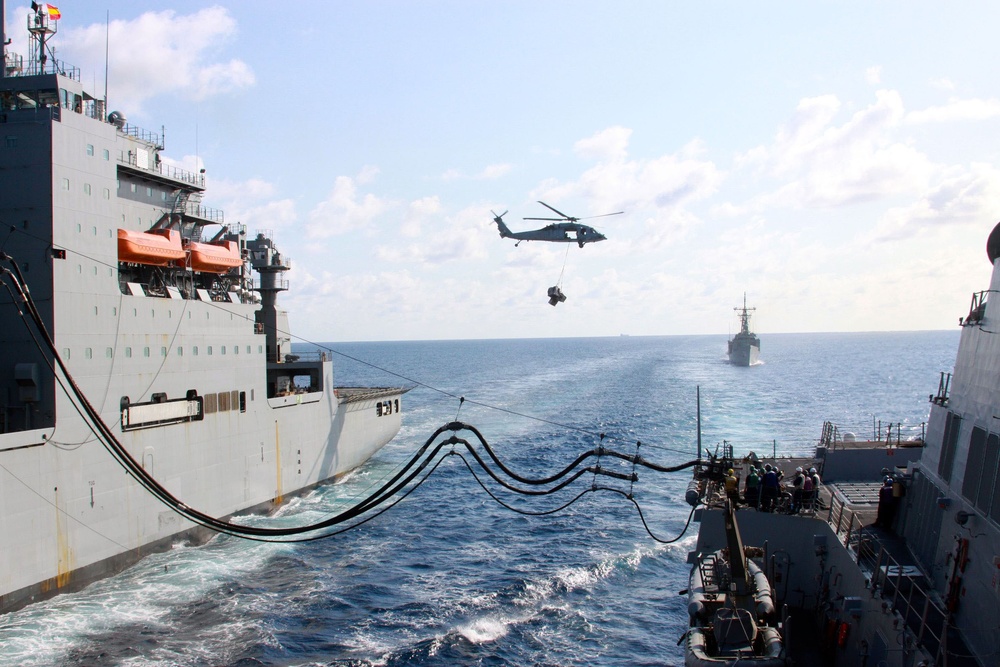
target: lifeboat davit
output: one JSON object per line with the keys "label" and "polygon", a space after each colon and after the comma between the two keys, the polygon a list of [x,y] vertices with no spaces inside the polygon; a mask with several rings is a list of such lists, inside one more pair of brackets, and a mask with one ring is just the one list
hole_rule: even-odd
{"label": "lifeboat davit", "polygon": [[119,261],[142,264],[163,266],[184,258],[185,254],[182,244],[180,233],[174,230],[155,230],[148,232],[142,232],[118,229],[118,247]]}
{"label": "lifeboat davit", "polygon": [[190,261],[190,268],[195,271],[213,273],[224,273],[243,264],[238,242],[234,241],[204,242],[191,242],[186,246]]}

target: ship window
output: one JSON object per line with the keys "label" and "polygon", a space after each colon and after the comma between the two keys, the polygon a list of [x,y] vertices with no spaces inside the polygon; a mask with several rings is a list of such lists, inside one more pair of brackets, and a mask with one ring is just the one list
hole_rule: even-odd
{"label": "ship window", "polygon": [[235,345],[233,346],[234,354],[239,354],[239,347],[238,345]]}
{"label": "ship window", "polygon": [[226,353],[226,346],[224,345],[222,346],[220,346],[220,353],[221,355],[225,355]]}
{"label": "ship window", "polygon": [[251,347],[252,346],[248,345],[246,347],[246,352],[247,354],[251,354]]}
{"label": "ship window", "polygon": [[86,154],[89,156],[93,156],[95,155],[95,151],[94,146],[93,144],[87,144],[86,147]]}
{"label": "ship window", "polygon": [[92,359],[93,357],[93,353],[92,348],[88,347],[86,347],[84,352],[86,360],[87,359]]}
{"label": "ship window", "polygon": [[193,346],[192,351],[192,355],[194,356],[198,356],[198,346]]}
{"label": "ship window", "polygon": [[108,188],[104,188],[103,191],[103,198],[107,200],[108,199],[110,199],[110,189]]}
{"label": "ship window", "polygon": [[110,159],[110,153],[109,149],[103,149],[103,157],[106,161]]}
{"label": "ship window", "polygon": [[143,356],[148,358],[150,355],[150,349],[148,346],[143,348]]}
{"label": "ship window", "polygon": [[203,408],[205,414],[212,414],[218,412],[218,407],[217,394],[213,393],[205,394]]}
{"label": "ship window", "polygon": [[207,355],[211,356],[213,353],[213,347],[211,346],[207,346]]}
{"label": "ship window", "polygon": [[107,346],[106,351],[106,358],[110,358],[109,359],[113,358],[113,348]]}
{"label": "ship window", "polygon": [[91,184],[87,183],[85,183],[83,187],[83,190],[86,195],[91,195]]}
{"label": "ship window", "polygon": [[65,360],[69,360],[71,356],[70,349],[68,348],[64,348],[62,354],[63,359]]}
{"label": "ship window", "polygon": [[146,187],[146,193],[147,197],[152,197],[152,188],[150,187]]}
{"label": "ship window", "polygon": [[125,357],[127,358],[131,358],[132,356],[132,348],[128,345],[125,349]]}
{"label": "ship window", "polygon": [[167,355],[167,347],[161,347],[161,356],[166,357]]}
{"label": "ship window", "polygon": [[178,346],[177,349],[177,356],[183,356],[183,348],[182,346]]}
{"label": "ship window", "polygon": [[67,191],[70,189],[70,182],[68,178],[63,178],[61,184],[62,190]]}
{"label": "ship window", "polygon": [[262,345],[258,345],[258,354],[262,354],[263,352],[263,347]]}
{"label": "ship window", "polygon": [[131,182],[130,187],[131,192],[136,193],[137,191],[137,184]]}
{"label": "ship window", "polygon": [[239,394],[239,408],[240,412],[246,412],[247,406],[247,397],[245,391],[241,391]]}
{"label": "ship window", "polygon": [[5,148],[16,148],[17,144],[17,137],[9,135],[5,137]]}

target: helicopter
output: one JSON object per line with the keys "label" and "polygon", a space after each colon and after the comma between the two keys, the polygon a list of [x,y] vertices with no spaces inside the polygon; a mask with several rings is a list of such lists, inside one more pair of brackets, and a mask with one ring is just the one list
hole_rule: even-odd
{"label": "helicopter", "polygon": [[[606,236],[589,226],[578,223],[581,218],[566,215],[542,201],[537,202],[561,216],[557,218],[547,218],[527,217],[523,220],[553,221],[541,229],[514,232],[509,229],[502,219],[507,212],[498,215],[492,211],[501,237],[517,239],[516,247],[522,241],[575,242],[582,248],[586,243],[606,240]],[[588,217],[587,219],[622,214],[623,211]]]}

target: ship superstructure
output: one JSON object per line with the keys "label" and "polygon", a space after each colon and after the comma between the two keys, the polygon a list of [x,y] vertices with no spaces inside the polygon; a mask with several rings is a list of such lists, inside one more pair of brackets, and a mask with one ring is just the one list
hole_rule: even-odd
{"label": "ship superstructure", "polygon": [[740,319],[740,331],[728,343],[728,356],[731,364],[739,366],[749,366],[758,362],[760,346],[759,336],[751,332],[749,324],[752,312],[755,308],[748,308],[746,304],[746,294],[744,294],[743,308],[734,308]]}
{"label": "ship superstructure", "polygon": [[[824,478],[819,501],[797,512],[761,511],[749,500],[738,516],[743,534],[766,547],[763,569],[771,581],[775,605],[784,609],[779,628],[797,665],[819,661],[837,667],[865,665],[979,667],[997,664],[1000,648],[997,610],[1000,603],[1000,358],[1000,301],[989,296],[1000,292],[1000,225],[996,225],[987,239],[986,254],[993,268],[989,289],[973,294],[968,314],[959,319],[962,330],[954,370],[941,372],[936,392],[930,393],[926,432],[908,442],[900,438],[900,424],[865,442],[839,437],[837,428],[825,423],[815,459],[769,462],[788,471],[796,465],[818,467]],[[717,481],[695,481],[689,501],[706,503],[692,563],[725,546],[724,514],[717,499],[723,494]],[[737,475],[745,479],[750,463],[732,458],[731,453],[714,467],[734,467]]]}
{"label": "ship superstructure", "polygon": [[[272,504],[360,465],[399,431],[402,388],[335,388],[332,363],[324,357],[303,360],[291,355],[287,314],[276,305],[290,265],[266,232],[249,237],[243,225],[226,221],[223,211],[205,207],[206,175],[165,164],[163,135],[134,126],[81,85],[80,71],[52,57],[47,44],[59,21],[43,4],[27,17],[33,48],[28,58],[4,51],[0,89],[0,214],[5,288],[0,299],[0,530],[0,613],[48,595],[84,585],[194,532],[195,526],[149,496],[100,445],[65,388],[68,380],[55,370],[58,355],[85,396],[136,462],[188,506],[219,518]],[[23,316],[27,307],[14,282],[22,283],[54,346]]]}

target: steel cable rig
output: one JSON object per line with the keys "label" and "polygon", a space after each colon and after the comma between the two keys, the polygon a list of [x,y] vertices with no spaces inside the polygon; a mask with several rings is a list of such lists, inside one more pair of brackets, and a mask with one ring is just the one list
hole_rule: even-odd
{"label": "steel cable rig", "polygon": [[[100,443],[133,480],[168,508],[195,524],[219,533],[249,540],[271,542],[303,542],[328,538],[364,524],[399,503],[424,483],[449,456],[459,456],[482,488],[503,507],[522,514],[537,515],[551,514],[565,509],[590,492],[604,491],[620,495],[634,505],[648,534],[657,542],[674,542],[683,535],[691,521],[690,515],[681,534],[670,540],[661,539],[651,530],[632,492],[640,467],[658,473],[674,473],[702,464],[701,458],[670,467],[647,460],[637,453],[642,442],[636,442],[636,453],[623,452],[600,445],[578,455],[572,462],[553,474],[540,477],[522,476],[505,464],[475,426],[457,420],[445,424],[435,430],[393,476],[367,496],[350,507],[322,520],[300,526],[268,527],[243,525],[199,511],[172,494],[135,460],[79,387],[58,351],[16,262],[7,253],[0,253],[0,258],[12,268],[0,267],[4,287],[18,306],[18,312],[60,387]],[[489,490],[476,472],[476,467],[504,489],[518,495],[531,497],[548,496],[570,487],[586,474],[592,475],[591,484],[562,506],[533,513],[511,506]],[[601,465],[601,459],[606,457],[632,464],[631,473],[625,473]],[[630,482],[629,492],[597,483],[600,477]],[[459,434],[471,434],[472,442]]]}

